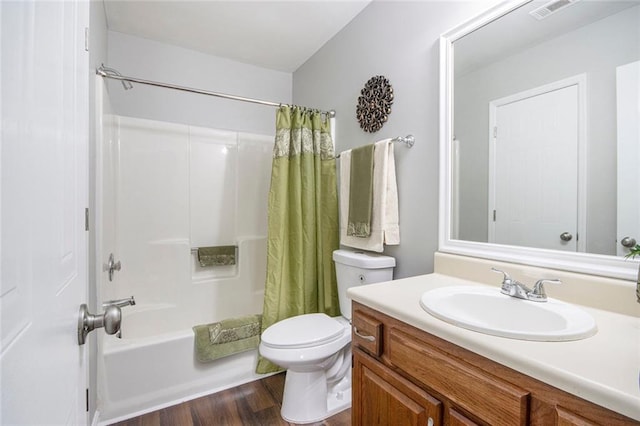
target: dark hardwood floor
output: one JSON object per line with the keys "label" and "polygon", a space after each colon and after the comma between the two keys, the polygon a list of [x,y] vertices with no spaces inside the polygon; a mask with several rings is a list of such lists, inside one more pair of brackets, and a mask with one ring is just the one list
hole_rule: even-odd
{"label": "dark hardwood floor", "polygon": [[[282,373],[203,397],[189,401],[114,424],[120,426],[208,426],[263,425],[267,426],[276,425],[293,425],[281,419],[280,412],[285,373]],[[315,426],[349,426],[351,422],[351,408],[320,422],[311,424]]]}

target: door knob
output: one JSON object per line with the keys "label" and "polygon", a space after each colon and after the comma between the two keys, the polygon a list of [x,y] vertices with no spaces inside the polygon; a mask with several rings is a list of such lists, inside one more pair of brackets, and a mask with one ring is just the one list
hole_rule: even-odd
{"label": "door knob", "polygon": [[86,337],[88,333],[97,328],[104,327],[107,334],[112,335],[116,333],[120,330],[121,320],[122,316],[120,307],[113,305],[107,306],[103,314],[94,315],[89,312],[86,304],[82,304],[79,311],[78,328],[77,332],[79,345],[83,345],[86,341]]}
{"label": "door knob", "polygon": [[563,232],[560,236],[560,239],[563,241],[567,241],[565,242],[571,241],[573,237],[571,233],[567,232]]}
{"label": "door knob", "polygon": [[632,248],[636,246],[636,241],[634,238],[630,237],[624,237],[620,242],[622,246],[626,247],[627,248]]}

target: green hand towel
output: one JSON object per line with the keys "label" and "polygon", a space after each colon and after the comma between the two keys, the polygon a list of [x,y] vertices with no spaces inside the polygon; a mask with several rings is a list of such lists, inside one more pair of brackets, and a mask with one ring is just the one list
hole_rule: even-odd
{"label": "green hand towel", "polygon": [[226,356],[257,348],[260,342],[261,320],[262,316],[259,314],[230,319],[210,324],[194,326],[193,328],[195,335],[195,350],[197,360],[201,362],[208,362]]}
{"label": "green hand towel", "polygon": [[347,230],[347,235],[352,236],[365,238],[370,236],[371,232],[371,216],[373,196],[373,171],[374,145],[372,144],[357,148],[352,150],[351,155],[350,185],[349,192],[349,208]]}
{"label": "green hand towel", "polygon": [[198,248],[198,259],[201,267],[217,266],[232,265],[236,265],[236,246],[218,246],[216,247],[204,247]]}

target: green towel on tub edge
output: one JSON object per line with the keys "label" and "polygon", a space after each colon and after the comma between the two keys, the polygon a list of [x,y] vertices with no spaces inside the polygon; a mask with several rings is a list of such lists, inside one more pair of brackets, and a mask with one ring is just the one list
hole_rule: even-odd
{"label": "green towel on tub edge", "polygon": [[258,348],[260,340],[261,322],[262,316],[258,314],[252,315],[224,320],[216,323],[194,326],[193,328],[195,335],[195,350],[197,360],[201,362],[209,362],[230,355]]}

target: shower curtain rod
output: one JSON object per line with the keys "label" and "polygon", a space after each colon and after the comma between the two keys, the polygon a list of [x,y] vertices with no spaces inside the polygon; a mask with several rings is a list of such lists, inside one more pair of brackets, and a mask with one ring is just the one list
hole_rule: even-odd
{"label": "shower curtain rod", "polygon": [[[106,67],[103,65],[96,69],[96,74],[103,77],[122,81],[123,82],[129,82],[160,87],[172,89],[187,92],[206,95],[245,102],[277,107],[288,106],[294,107],[295,105],[274,102],[239,96],[216,92],[209,91],[164,83],[132,77],[122,75],[114,69]],[[335,117],[336,114],[334,110],[320,112],[326,114],[329,117]]]}

